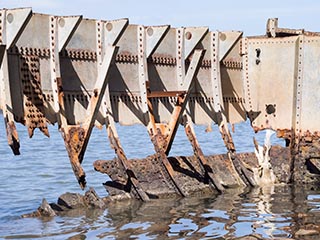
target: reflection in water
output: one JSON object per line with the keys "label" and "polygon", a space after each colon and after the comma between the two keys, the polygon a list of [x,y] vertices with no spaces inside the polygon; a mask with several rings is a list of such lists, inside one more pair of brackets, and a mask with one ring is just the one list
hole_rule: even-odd
{"label": "reflection in water", "polygon": [[[156,200],[146,203],[134,201],[113,204],[103,213],[81,218],[86,221],[85,226],[81,226],[82,232],[71,239],[83,239],[91,236],[107,239],[150,239],[173,238],[216,239],[223,238],[232,239],[250,235],[258,239],[270,238],[275,239],[287,238],[310,239],[319,239],[318,231],[320,219],[319,209],[320,205],[320,198],[315,191],[292,188],[288,186],[279,186],[277,187],[259,188],[251,189],[246,192],[230,191],[215,198],[203,197]],[[309,230],[308,235],[295,235],[300,229]]]}
{"label": "reflection in water", "polygon": [[274,187],[239,190],[230,190],[216,197],[201,197],[155,200],[145,203],[136,200],[124,202],[111,203],[107,210],[100,210],[72,211],[65,215],[49,219],[16,219],[15,223],[24,226],[23,231],[14,233],[7,230],[6,234],[0,237],[10,236],[10,238],[30,238],[47,237],[47,239],[91,239],[95,238],[102,239],[214,239],[240,239],[245,236],[252,236],[246,239],[319,239],[320,213],[320,199],[319,190],[300,188],[295,188],[287,185]]}

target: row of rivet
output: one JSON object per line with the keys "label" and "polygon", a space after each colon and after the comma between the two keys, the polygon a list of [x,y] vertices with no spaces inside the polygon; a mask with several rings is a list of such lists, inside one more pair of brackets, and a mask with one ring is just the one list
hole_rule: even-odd
{"label": "row of rivet", "polygon": [[129,102],[142,103],[142,99],[141,96],[137,96],[121,95],[114,95],[110,96],[110,101],[113,102]]}
{"label": "row of rivet", "polygon": [[[75,99],[77,99],[77,101],[84,102],[88,102],[91,97],[90,95],[82,94],[83,93],[76,94],[68,93],[64,92],[64,96],[63,97],[64,101],[73,102],[74,102]],[[47,101],[49,102],[53,102],[54,101],[53,94],[50,94],[46,93],[48,94],[43,94],[43,98]]]}
{"label": "row of rivet", "polygon": [[295,130],[297,134],[300,132],[300,124],[301,117],[302,97],[302,90],[303,72],[303,68],[304,48],[304,37],[302,36],[299,37],[298,52],[298,68],[296,88],[296,96],[295,119]]}
{"label": "row of rivet", "polygon": [[[243,63],[239,61],[231,61],[225,60],[221,62],[221,65],[229,69],[242,70],[243,68]],[[204,59],[201,64],[200,66],[201,68],[205,68],[207,69],[212,67],[212,65],[211,60],[205,59]]]}
{"label": "row of rivet", "polygon": [[218,46],[219,40],[219,33],[213,32],[211,34],[211,64],[212,62],[211,76],[213,85],[214,105],[214,110],[217,112],[221,111],[220,94],[220,89],[219,85],[220,81],[220,66],[218,53],[219,45]]}
{"label": "row of rivet", "polygon": [[74,60],[91,61],[96,61],[97,59],[97,53],[93,51],[82,50],[78,50],[66,49],[68,50],[63,50],[60,54],[60,56],[64,58],[68,58]]}
{"label": "row of rivet", "polygon": [[142,109],[143,113],[148,111],[147,98],[147,93],[146,82],[149,81],[148,77],[147,62],[145,49],[146,47],[145,30],[143,26],[139,26],[138,29],[138,57],[138,63],[139,69],[138,67],[139,79],[139,85],[141,97],[142,104]]}
{"label": "row of rivet", "polygon": [[137,64],[138,62],[138,55],[121,54],[120,54],[119,54],[115,56],[117,57],[116,58],[115,61],[119,63],[130,63]]}
{"label": "row of rivet", "polygon": [[40,71],[39,69],[40,67],[39,57],[32,57],[20,57],[20,69],[23,88],[25,112],[26,124],[29,130],[29,135],[32,136],[35,128],[38,128],[46,134],[48,134],[48,130],[46,124],[46,120],[43,113],[40,111],[43,107],[43,99],[44,99],[41,88]]}
{"label": "row of rivet", "polygon": [[227,61],[222,61],[222,66],[223,66],[229,69],[240,70],[244,69],[243,68],[243,63],[239,61],[229,61],[225,60]]}
{"label": "row of rivet", "polygon": [[[142,101],[140,96],[119,95],[118,95],[111,95],[110,99],[112,103],[119,102],[124,102],[141,103]],[[190,103],[194,102],[203,103],[214,103],[214,98],[212,97],[192,96],[191,95],[187,100],[191,102]],[[149,100],[153,103],[157,103],[161,102],[165,103],[169,102],[170,103],[176,103],[177,99],[177,97],[154,97]],[[241,98],[237,98],[227,97],[223,99],[226,102],[232,102],[243,103],[245,99]]]}
{"label": "row of rivet", "polygon": [[245,103],[245,99],[240,97],[223,97],[223,102],[228,103]]}
{"label": "row of rivet", "polygon": [[271,38],[263,41],[259,40],[253,40],[249,39],[251,40],[247,43],[250,45],[253,45],[258,44],[256,45],[267,44],[293,44],[295,43],[295,39],[294,41],[292,40],[280,40],[283,38],[276,39],[278,38]]}
{"label": "row of rivet", "polygon": [[[244,65],[245,63],[244,70],[244,75],[245,83],[244,81],[245,87],[246,102],[248,103],[248,105],[247,107],[249,113],[250,112],[252,112],[253,109],[251,96],[250,89],[249,71],[249,66],[248,53],[248,40],[249,39],[245,38],[241,41],[243,41],[244,52],[245,54],[243,55],[244,59]],[[253,116],[248,116],[251,117]]]}
{"label": "row of rivet", "polygon": [[213,97],[209,97],[195,96],[190,96],[189,99],[190,102],[193,103],[197,102],[198,103],[214,103],[214,99]]}
{"label": "row of rivet", "polygon": [[3,17],[2,14],[3,9],[2,12],[0,9],[0,43],[1,45],[3,40],[2,39],[3,33],[2,35],[3,27],[3,23],[4,19],[1,18]]}
{"label": "row of rivet", "polygon": [[177,28],[176,39],[176,48],[177,66],[177,78],[179,86],[182,86],[184,82],[185,73],[184,50],[184,29],[182,28],[178,29]]}
{"label": "row of rivet", "polygon": [[[176,58],[170,57],[150,56],[147,60],[148,63],[158,65],[170,66],[174,66],[178,63],[177,62]],[[118,54],[115,59],[117,63],[128,63],[137,64],[138,62],[138,55],[124,54]]]}
{"label": "row of rivet", "polygon": [[96,31],[97,47],[97,51],[98,61],[101,62],[102,56],[102,33],[103,25],[102,21],[96,21]]}
{"label": "row of rivet", "polygon": [[86,102],[88,103],[90,99],[90,96],[82,94],[67,94],[65,92],[63,97],[64,101],[69,102],[74,102],[75,99],[77,99],[77,101],[82,102]]}
{"label": "row of rivet", "polygon": [[176,66],[177,62],[177,59],[172,57],[164,57],[158,56],[154,55],[156,56],[150,56],[152,57],[148,58],[148,63],[154,64],[157,65],[172,66]]}
{"label": "row of rivet", "polygon": [[25,47],[13,47],[9,49],[8,50],[8,54],[17,54],[25,56],[34,56],[46,58],[50,57],[50,49],[45,48],[43,49],[39,48]]}

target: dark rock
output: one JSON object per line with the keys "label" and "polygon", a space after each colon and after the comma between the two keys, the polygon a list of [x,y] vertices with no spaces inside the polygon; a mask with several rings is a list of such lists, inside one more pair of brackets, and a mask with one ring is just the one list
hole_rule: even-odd
{"label": "dark rock", "polygon": [[46,200],[47,199],[44,199],[43,198],[42,203],[38,209],[38,211],[40,214],[40,216],[48,217],[52,217],[56,216],[56,213],[55,212],[51,207]]}
{"label": "dark rock", "polygon": [[71,193],[67,192],[67,193],[61,195],[58,200],[58,205],[65,207],[69,209],[79,208],[80,207],[84,207],[83,196],[77,193]]}
{"label": "dark rock", "polygon": [[21,217],[25,218],[38,217],[52,217],[56,216],[56,214],[54,210],[51,207],[46,200],[47,199],[43,199],[42,202],[42,203],[36,211],[31,213],[25,214],[24,213]]}
{"label": "dark rock", "polygon": [[87,207],[94,208],[99,208],[101,209],[106,207],[105,203],[104,202],[97,194],[93,188],[90,188],[85,194],[83,198],[84,203]]}
{"label": "dark rock", "polygon": [[108,204],[112,201],[109,197],[100,198],[93,188],[90,188],[85,194],[84,196],[80,194],[76,193],[71,193],[67,192],[67,193],[61,195],[58,199],[57,203],[52,203],[48,204],[48,203],[44,198],[41,205],[35,212],[21,215],[23,218],[34,217],[51,217],[59,215],[69,214],[73,211],[85,211],[88,209],[102,209],[106,208]]}

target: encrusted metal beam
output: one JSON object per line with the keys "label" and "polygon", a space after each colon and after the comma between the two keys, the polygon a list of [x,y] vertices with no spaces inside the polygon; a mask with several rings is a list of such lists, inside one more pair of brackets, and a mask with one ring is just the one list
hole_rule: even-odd
{"label": "encrusted metal beam", "polygon": [[220,192],[221,192],[225,189],[221,183],[221,179],[218,179],[218,174],[214,172],[212,168],[209,165],[206,158],[205,157],[199,144],[194,131],[191,120],[189,119],[187,115],[184,115],[183,123],[185,130],[185,132],[193,148],[193,151],[195,156],[199,161],[201,168],[202,171],[205,178],[209,179],[209,183],[216,189]]}
{"label": "encrusted metal beam", "polygon": [[130,185],[128,187],[131,191],[131,184],[135,192],[134,195],[137,195],[140,200],[144,201],[148,201],[150,200],[148,195],[144,192],[135,174],[130,162],[127,158],[121,145],[115,129],[114,125],[109,122],[108,124],[107,122],[107,128],[109,140],[112,148],[114,149],[120,163],[120,165],[126,173],[127,174],[128,182],[126,185]]}

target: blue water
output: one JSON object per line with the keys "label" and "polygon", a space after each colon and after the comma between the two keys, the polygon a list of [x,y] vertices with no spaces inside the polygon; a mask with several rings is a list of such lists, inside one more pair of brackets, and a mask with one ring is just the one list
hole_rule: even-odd
{"label": "blue water", "polygon": [[[0,238],[15,239],[165,239],[232,239],[249,235],[259,236],[266,239],[295,238],[295,233],[300,229],[311,224],[319,224],[320,192],[312,189],[296,189],[290,186],[280,186],[273,188],[255,189],[245,192],[229,192],[216,198],[210,197],[158,200],[145,203],[134,201],[110,204],[106,210],[73,211],[64,216],[55,217],[50,219],[26,218],[21,218],[22,214],[29,213],[37,209],[44,197],[50,202],[56,202],[58,197],[65,192],[75,192],[82,193],[72,172],[62,138],[56,126],[49,126],[50,138],[45,137],[42,133],[36,130],[34,137],[30,140],[25,129],[22,125],[17,124],[21,146],[21,156],[14,156],[7,144],[5,132],[4,121],[0,122]],[[100,197],[108,195],[101,183],[108,181],[108,176],[94,171],[92,164],[97,159],[112,159],[116,156],[110,147],[105,129],[101,130],[94,129],[83,163],[87,176],[88,187],[94,187]],[[154,152],[145,127],[138,125],[129,127],[123,127],[117,126],[122,144],[129,158],[142,158]],[[225,153],[225,148],[216,127],[209,133],[205,133],[205,126],[196,126],[195,130],[205,155],[220,153]],[[254,135],[248,123],[243,123],[235,126],[234,140],[238,152],[253,151],[252,139]],[[182,127],[178,132],[170,155],[192,155],[192,149],[184,133]],[[298,238],[301,239],[318,239],[319,235],[314,235]],[[264,134],[258,134],[257,139],[263,144]],[[282,141],[273,137],[273,143],[283,145]]]}

